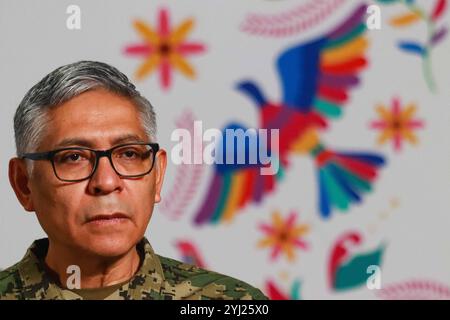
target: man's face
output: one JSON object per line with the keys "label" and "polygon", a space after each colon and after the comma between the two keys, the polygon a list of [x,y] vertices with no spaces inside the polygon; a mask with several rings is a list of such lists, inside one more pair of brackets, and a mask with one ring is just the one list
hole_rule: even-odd
{"label": "man's face", "polygon": [[[139,178],[121,178],[116,174],[107,157],[100,158],[96,172],[90,179],[79,182],[63,182],[55,176],[50,161],[34,161],[34,169],[32,177],[28,180],[29,196],[25,209],[36,212],[41,225],[53,243],[83,251],[90,254],[108,257],[119,256],[129,251],[143,236],[152,214],[154,203],[160,201],[160,193],[166,162],[165,151],[159,151],[153,169],[149,174]],[[84,146],[99,150],[105,150],[124,143],[141,141],[149,142],[141,123],[138,111],[128,99],[103,90],[93,90],[82,94],[51,110],[45,137],[38,151],[47,151],[65,147]],[[94,217],[111,215],[120,213],[127,218],[92,220]],[[85,144],[81,142],[61,145],[62,141],[68,139],[85,140]],[[132,135],[136,137],[123,140],[118,139]]]}

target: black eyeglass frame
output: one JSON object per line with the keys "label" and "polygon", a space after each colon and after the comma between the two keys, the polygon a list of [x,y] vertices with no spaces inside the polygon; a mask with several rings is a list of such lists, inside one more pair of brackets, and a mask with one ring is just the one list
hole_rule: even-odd
{"label": "black eyeglass frame", "polygon": [[[70,147],[53,150],[47,152],[31,153],[26,153],[18,158],[24,159],[37,160],[48,160],[51,162],[54,173],[57,178],[62,181],[67,182],[79,182],[90,179],[94,174],[98,166],[99,159],[102,157],[107,157],[112,167],[118,176],[126,178],[136,178],[144,176],[150,173],[154,167],[156,155],[160,148],[158,143],[133,142],[135,143],[128,143],[117,145],[110,149],[106,150],[97,150],[85,147]],[[67,150],[87,150],[95,153],[95,162],[92,171],[88,177],[82,179],[72,180],[63,179],[58,176],[55,166],[54,161],[54,157],[58,152]],[[112,158],[112,154],[115,149],[130,145],[147,145],[151,147],[153,152],[152,165],[148,171],[142,174],[136,175],[123,175],[118,172],[113,163]]]}

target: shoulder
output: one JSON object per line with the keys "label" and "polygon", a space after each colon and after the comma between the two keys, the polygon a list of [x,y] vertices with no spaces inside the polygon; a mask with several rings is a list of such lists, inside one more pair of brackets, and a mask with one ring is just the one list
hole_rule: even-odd
{"label": "shoulder", "polygon": [[243,281],[212,271],[200,268],[194,265],[188,264],[169,258],[157,255],[160,260],[166,282],[166,286],[165,291],[176,299],[214,299],[237,300],[267,300],[268,298],[258,289]]}
{"label": "shoulder", "polygon": [[4,270],[0,271],[0,300],[5,299],[19,299],[21,290],[22,284],[21,278],[19,272],[19,263],[18,263]]}

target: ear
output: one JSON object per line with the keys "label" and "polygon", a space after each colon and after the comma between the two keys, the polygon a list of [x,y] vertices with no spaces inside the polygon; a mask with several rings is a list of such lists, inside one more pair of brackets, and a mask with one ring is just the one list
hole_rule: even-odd
{"label": "ear", "polygon": [[156,156],[155,165],[155,172],[156,176],[155,187],[155,203],[159,203],[161,200],[161,191],[163,183],[166,168],[167,164],[167,158],[166,151],[164,150],[159,150]]}
{"label": "ear", "polygon": [[34,211],[34,206],[32,202],[31,193],[29,186],[30,177],[28,175],[26,164],[24,160],[17,158],[12,158],[9,162],[9,180],[12,187],[19,201],[26,211]]}

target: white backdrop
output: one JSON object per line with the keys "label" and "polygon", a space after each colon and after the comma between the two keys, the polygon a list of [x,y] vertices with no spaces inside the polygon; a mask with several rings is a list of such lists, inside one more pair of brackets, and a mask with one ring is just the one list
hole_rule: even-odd
{"label": "white backdrop", "polygon": [[[261,206],[249,206],[230,224],[197,227],[192,222],[194,214],[203,199],[213,168],[207,166],[200,168],[201,174],[193,196],[176,219],[170,217],[170,212],[157,206],[146,234],[159,254],[179,259],[184,258],[174,243],[178,240],[189,240],[195,245],[209,268],[245,280],[267,292],[267,281],[272,280],[281,291],[288,292],[296,279],[301,281],[300,297],[308,299],[362,298],[371,299],[379,297],[378,293],[363,286],[338,293],[327,285],[327,271],[330,252],[337,238],[349,231],[356,231],[363,236],[363,242],[356,250],[362,254],[385,244],[382,267],[382,287],[417,279],[450,285],[450,147],[448,138],[450,134],[450,43],[447,39],[433,50],[433,70],[439,92],[431,93],[423,78],[420,58],[401,51],[395,46],[398,39],[423,39],[426,35],[426,26],[420,22],[411,27],[397,28],[388,23],[390,18],[404,11],[402,6],[381,6],[382,29],[367,32],[370,45],[368,53],[369,67],[362,73],[361,84],[352,93],[342,118],[333,122],[322,138],[328,144],[339,150],[367,149],[383,154],[388,160],[387,166],[383,169],[372,193],[365,197],[361,206],[354,206],[345,214],[335,213],[329,221],[321,220],[316,207],[317,192],[313,163],[309,157],[293,157],[283,182],[278,185],[275,193],[265,198]],[[0,0],[0,80],[2,113],[0,127],[1,158],[0,165],[0,268],[6,268],[19,260],[33,240],[45,236],[33,214],[26,213],[17,201],[8,181],[8,160],[14,155],[13,114],[26,91],[46,74],[58,66],[83,59],[104,61],[115,66],[134,80],[134,73],[143,60],[124,54],[125,47],[141,41],[133,26],[133,20],[139,19],[156,26],[159,9],[166,8],[174,26],[191,16],[196,24],[187,38],[205,44],[205,52],[187,57],[198,75],[192,80],[175,71],[169,90],[162,90],[156,72],[135,84],[155,107],[158,118],[160,144],[170,152],[175,143],[170,140],[170,134],[176,127],[176,120],[187,111],[202,120],[205,128],[221,128],[230,121],[239,121],[253,127],[258,125],[257,109],[233,87],[244,78],[256,79],[273,101],[281,99],[281,89],[274,62],[278,55],[288,47],[325,34],[349,15],[359,1],[317,1],[324,4],[320,19],[303,30],[278,37],[259,36],[243,31],[241,26],[250,13],[266,15],[287,12],[312,1],[281,0],[277,1],[201,0],[169,1],[14,1]],[[403,105],[413,103],[417,105],[416,117],[424,121],[424,129],[415,131],[420,141],[415,147],[406,142],[400,152],[395,151],[391,143],[377,145],[378,132],[371,130],[369,124],[378,118],[375,108],[378,103],[390,107],[393,97],[398,97]],[[274,261],[270,260],[270,250],[258,248],[256,243],[264,237],[258,225],[271,222],[271,213],[279,211],[285,218],[292,210],[300,214],[297,222],[309,224],[311,230],[304,239],[310,246],[308,250],[297,250],[295,262],[290,262],[282,255]],[[67,8],[72,3],[81,8],[81,30],[70,30],[66,28]],[[176,173],[180,168],[169,162],[163,197],[168,195],[174,187]],[[440,24],[450,23],[448,12]],[[421,1],[428,10],[430,1]]]}

